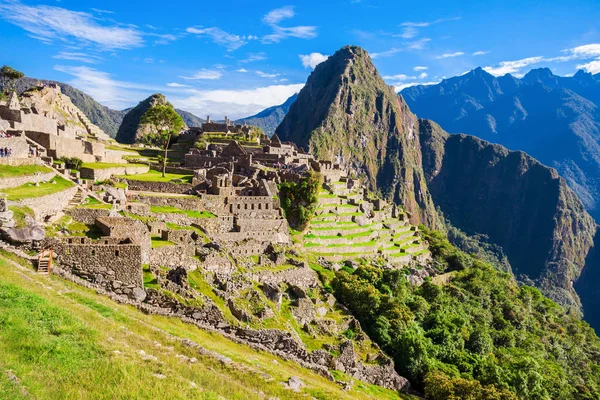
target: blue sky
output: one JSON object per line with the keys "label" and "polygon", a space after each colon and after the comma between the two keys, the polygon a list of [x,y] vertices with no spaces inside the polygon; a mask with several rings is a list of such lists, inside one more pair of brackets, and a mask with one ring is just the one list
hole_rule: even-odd
{"label": "blue sky", "polygon": [[399,89],[407,85],[438,82],[445,77],[459,75],[481,65],[496,76],[508,73],[520,76],[532,68],[548,66],[558,75],[569,75],[582,68],[595,73],[600,72],[600,6],[599,0],[571,1],[437,1],[433,2],[358,0],[321,1],[307,0],[295,3],[290,1],[148,1],[143,2],[66,0],[0,0],[0,37],[2,41],[0,64],[8,64],[31,76],[70,83],[109,107],[120,109],[133,106],[152,93],[162,92],[178,107],[202,116],[240,118],[280,103],[302,87],[313,67],[345,44],[360,45],[370,52],[377,67],[388,83]]}

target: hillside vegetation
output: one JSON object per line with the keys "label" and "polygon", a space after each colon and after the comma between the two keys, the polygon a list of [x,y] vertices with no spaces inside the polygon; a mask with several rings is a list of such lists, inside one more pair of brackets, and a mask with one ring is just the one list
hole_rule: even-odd
{"label": "hillside vegetation", "polygon": [[[91,291],[56,277],[35,274],[25,261],[0,252],[0,390],[3,399],[23,399],[27,398],[56,399],[60,398],[81,399],[147,398],[190,399],[230,398],[234,399],[303,398],[307,395],[320,399],[343,398],[399,398],[396,393],[370,385],[357,385],[347,392],[326,379],[291,362],[232,342],[217,334],[204,331],[173,318],[146,315],[130,307],[117,304]],[[300,392],[294,392],[281,385],[292,376],[299,377],[307,386]]]}
{"label": "hillside vegetation", "polygon": [[336,295],[357,317],[372,339],[394,358],[398,372],[409,379],[431,399],[463,398],[480,399],[591,399],[600,397],[600,340],[589,326],[541,294],[539,290],[528,286],[518,286],[510,275],[499,272],[488,264],[454,249],[443,235],[429,231],[426,236],[434,256],[446,273],[425,281],[421,287],[410,286],[403,271],[387,271],[365,264],[353,271],[340,270],[332,283]]}

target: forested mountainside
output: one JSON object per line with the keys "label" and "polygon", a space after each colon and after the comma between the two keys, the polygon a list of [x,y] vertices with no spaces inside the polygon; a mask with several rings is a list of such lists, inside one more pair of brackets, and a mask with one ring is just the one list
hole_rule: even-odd
{"label": "forested mountainside", "polygon": [[597,220],[600,216],[600,81],[589,73],[580,71],[571,77],[556,76],[547,68],[534,69],[520,79],[508,74],[496,78],[479,67],[464,75],[446,79],[435,85],[410,87],[402,90],[401,94],[413,112],[421,117],[437,121],[447,132],[470,134],[511,149],[524,151],[548,166],[556,168],[583,202],[588,210]]}
{"label": "forested mountainside", "polygon": [[347,46],[316,67],[276,132],[284,140],[290,140],[308,148],[320,157],[340,161],[350,166],[370,183],[372,188],[405,207],[411,215],[411,221],[433,227],[439,226],[439,211],[454,225],[469,234],[484,234],[504,250],[516,276],[534,283],[552,298],[575,309],[579,309],[579,300],[570,283],[577,280],[582,270],[596,230],[596,225],[577,197],[557,174],[524,153],[512,152],[473,137],[450,136],[433,123],[417,119],[405,103],[380,77],[367,53],[358,47]]}

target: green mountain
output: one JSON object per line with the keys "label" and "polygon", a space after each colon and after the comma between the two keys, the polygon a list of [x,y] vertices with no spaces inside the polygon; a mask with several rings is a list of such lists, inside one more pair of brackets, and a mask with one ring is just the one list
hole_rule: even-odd
{"label": "green mountain", "polygon": [[170,105],[164,95],[157,93],[140,102],[137,106],[127,110],[115,139],[120,143],[131,144],[137,142],[145,133],[144,126],[140,121],[142,117],[149,109],[158,105]]}
{"label": "green mountain", "polygon": [[264,133],[271,137],[275,132],[275,130],[288,112],[290,107],[297,98],[297,94],[295,94],[290,97],[281,105],[270,107],[253,116],[239,119],[239,121],[245,122],[249,125],[256,126],[262,129]]}
{"label": "green mountain", "polygon": [[349,166],[376,190],[409,211],[412,223],[422,223],[430,227],[442,227],[440,213],[453,225],[470,235],[486,235],[492,243],[502,247],[515,275],[520,279],[534,284],[552,298],[576,310],[580,309],[579,299],[571,284],[581,273],[597,227],[578,198],[554,170],[546,167],[524,153],[514,152],[473,137],[449,135],[433,122],[416,118],[403,100],[381,78],[366,51],[349,46],[341,49],[326,61],[316,67],[276,132],[282,140],[289,140],[308,148],[320,157],[338,161]]}

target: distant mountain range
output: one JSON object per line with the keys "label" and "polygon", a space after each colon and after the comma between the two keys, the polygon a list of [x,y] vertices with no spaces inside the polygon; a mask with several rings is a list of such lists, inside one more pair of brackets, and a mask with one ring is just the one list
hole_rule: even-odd
{"label": "distant mountain range", "polygon": [[400,93],[412,110],[421,117],[434,120],[449,132],[470,134],[492,142],[501,144],[512,150],[522,150],[549,166],[554,167],[566,180],[595,218],[600,221],[600,74],[594,76],[581,70],[571,77],[558,77],[546,68],[534,69],[520,79],[509,74],[496,78],[479,67],[464,75],[446,79],[435,85],[408,87]]}
{"label": "distant mountain range", "polygon": [[297,98],[298,94],[295,94],[290,97],[281,105],[270,107],[262,111],[255,115],[237,120],[239,122],[245,122],[249,125],[256,126],[260,128],[270,137],[274,134],[275,130],[288,112],[290,107]]}

